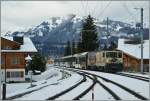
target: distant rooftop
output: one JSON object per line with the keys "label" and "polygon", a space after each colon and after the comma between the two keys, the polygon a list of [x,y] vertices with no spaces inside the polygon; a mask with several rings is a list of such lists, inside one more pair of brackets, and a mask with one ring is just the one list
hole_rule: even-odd
{"label": "distant rooftop", "polygon": [[[24,44],[20,46],[20,49],[18,50],[1,50],[1,52],[37,52],[37,50],[29,37],[24,37]],[[13,41],[13,37],[9,36],[0,36],[8,40]]]}
{"label": "distant rooftop", "polygon": [[[141,44],[129,44],[125,43],[126,39],[119,39],[118,42],[118,48],[116,49],[123,51],[123,52],[132,56],[138,59],[141,59]],[[149,40],[144,40],[143,47],[144,47],[143,50],[143,59],[149,59]]]}

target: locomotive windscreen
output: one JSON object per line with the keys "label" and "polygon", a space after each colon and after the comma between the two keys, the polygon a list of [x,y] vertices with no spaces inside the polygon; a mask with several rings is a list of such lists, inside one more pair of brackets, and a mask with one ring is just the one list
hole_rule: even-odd
{"label": "locomotive windscreen", "polygon": [[118,58],[117,53],[118,52],[106,52],[106,57],[109,58]]}

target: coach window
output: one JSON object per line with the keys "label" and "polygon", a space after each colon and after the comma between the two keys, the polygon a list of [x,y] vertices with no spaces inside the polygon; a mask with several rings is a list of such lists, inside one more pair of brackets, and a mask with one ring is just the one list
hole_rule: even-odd
{"label": "coach window", "polygon": [[118,52],[118,58],[122,58],[122,53],[120,52]]}
{"label": "coach window", "polygon": [[103,57],[105,57],[105,52],[103,52]]}

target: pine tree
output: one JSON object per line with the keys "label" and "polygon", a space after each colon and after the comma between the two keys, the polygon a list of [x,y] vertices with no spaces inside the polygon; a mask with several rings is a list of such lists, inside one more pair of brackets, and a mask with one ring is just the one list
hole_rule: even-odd
{"label": "pine tree", "polygon": [[82,34],[81,37],[82,35],[82,39],[81,43],[78,44],[79,48],[78,46],[78,51],[83,51],[81,52],[89,51],[93,51],[97,49],[98,49],[99,45],[98,40],[98,34],[96,30],[96,25],[95,27],[93,19],[89,14],[88,16],[83,23],[83,26],[81,34]]}
{"label": "pine tree", "polygon": [[81,44],[83,43],[79,42],[78,41],[77,48],[77,53],[81,53],[82,52],[82,48]]}
{"label": "pine tree", "polygon": [[70,44],[71,46],[70,41],[69,42],[68,40],[67,45],[65,49],[65,55],[64,53],[65,56],[70,55],[71,55],[71,49]]}
{"label": "pine tree", "polygon": [[43,72],[45,71],[46,67],[46,61],[44,57],[45,56],[40,55],[42,54],[37,53],[32,56],[32,60],[29,65],[29,70],[31,70],[33,71],[34,74],[36,69],[37,70]]}

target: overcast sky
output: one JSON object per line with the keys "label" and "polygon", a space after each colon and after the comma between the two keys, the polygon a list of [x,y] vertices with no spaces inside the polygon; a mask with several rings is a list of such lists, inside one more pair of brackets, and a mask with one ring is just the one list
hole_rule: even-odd
{"label": "overcast sky", "polygon": [[144,21],[147,25],[148,27],[149,12],[149,8],[148,1],[85,1],[81,0],[83,1],[2,1],[1,6],[1,29],[2,33],[9,32],[7,31],[12,31],[26,29],[39,24],[43,21],[47,20],[52,17],[65,16],[68,14],[75,14],[79,16],[86,16],[89,14],[101,20],[106,18],[107,17],[111,18],[110,19],[122,21],[132,23],[130,22],[136,23],[134,22],[140,21],[140,10],[136,10],[132,8],[139,8],[143,7],[144,9]]}

